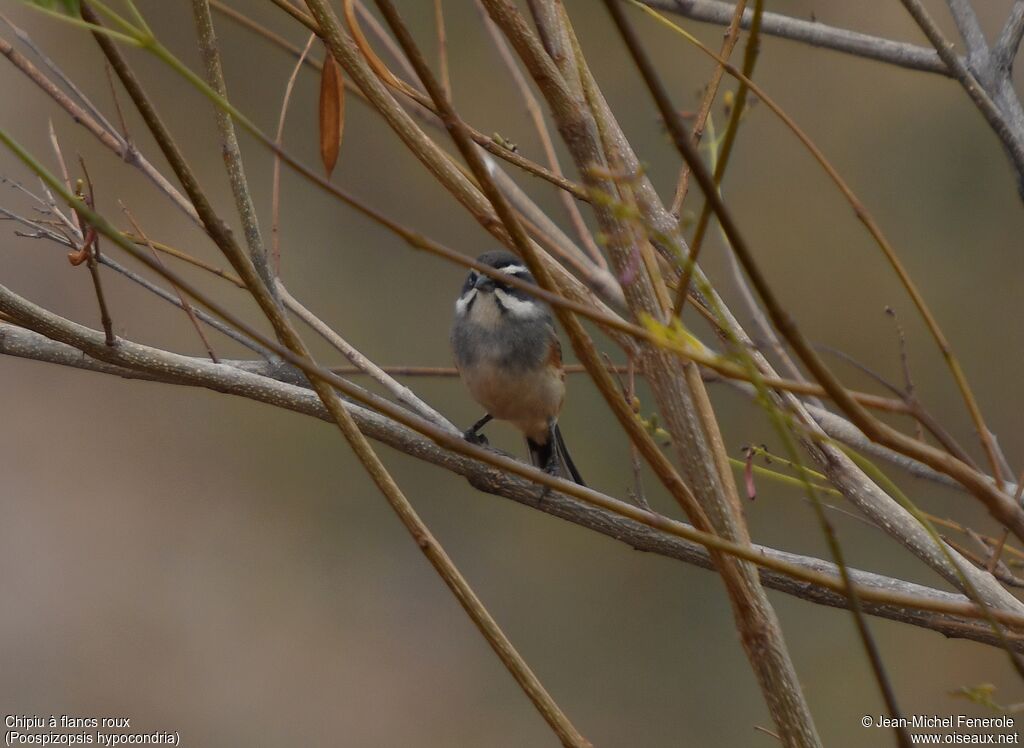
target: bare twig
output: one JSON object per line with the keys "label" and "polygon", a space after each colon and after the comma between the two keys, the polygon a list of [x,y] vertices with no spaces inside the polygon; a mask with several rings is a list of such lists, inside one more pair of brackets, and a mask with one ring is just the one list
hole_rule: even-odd
{"label": "bare twig", "polygon": [[[689,163],[700,163],[700,173],[707,175],[707,183],[700,186],[714,192],[708,198],[722,227],[764,304],[774,325],[786,339],[812,375],[835,397],[837,402],[854,424],[872,439],[906,454],[956,478],[986,505],[998,520],[1011,527],[1018,537],[1024,536],[1024,513],[1014,506],[1006,494],[964,463],[943,452],[903,434],[861,412],[847,409],[842,386],[814,352],[787,313],[779,306],[769,285],[757,266],[735,222],[715,189],[714,182],[695,150],[680,131],[679,135],[673,134],[673,141]],[[858,207],[858,215],[875,237],[926,321],[958,384],[984,445],[988,433],[959,363],[951,348],[902,264],[876,225],[842,179],[815,146],[796,128],[802,139],[851,202]],[[795,127],[779,108],[752,83],[747,83],[763,102]],[[726,70],[735,75],[741,74],[730,64]],[[705,53],[714,56],[713,52],[702,46]],[[994,462],[991,450],[987,451]]]}
{"label": "bare twig", "polygon": [[[330,421],[330,415],[297,371],[272,362],[226,361],[218,365],[202,359],[183,356],[123,340],[116,350],[107,352],[111,363],[88,356],[80,349],[23,328],[0,324],[0,354],[60,365],[115,376],[211,389]],[[380,414],[352,403],[345,404],[365,434],[402,452],[466,477],[474,486],[500,497],[510,499],[616,539],[634,548],[712,569],[710,557],[702,546],[584,503],[553,489],[539,505],[536,486],[527,480],[462,456]],[[963,596],[872,573],[850,569],[870,614],[938,631],[944,635],[992,644],[991,630],[968,616],[972,604]],[[761,569],[762,579],[767,586],[812,602],[841,608],[846,606],[845,595],[775,570],[774,564]],[[762,546],[753,546],[756,556],[836,578],[836,568],[827,562]],[[77,326],[64,329],[74,333],[77,346],[93,348],[102,344],[102,335]],[[1024,615],[1004,619],[1024,626]],[[1015,646],[1024,652],[1024,638],[1015,640]]]}
{"label": "bare twig", "polygon": [[398,382],[391,376],[365,356],[293,297],[281,281],[277,281],[279,295],[286,308],[295,314],[340,352],[363,373],[371,377],[385,388],[397,401],[402,403],[428,421],[453,433],[462,433],[451,422],[417,396],[412,390]]}
{"label": "bare twig", "polygon": [[[717,155],[713,171],[715,185],[720,188],[738,132],[739,125],[746,109],[746,103],[750,88],[746,82],[750,79],[758,56],[764,4],[763,0],[755,0],[754,13],[749,37],[745,46],[742,74],[721,146],[716,149]],[[711,214],[709,202],[705,199],[676,292],[676,300],[674,306],[674,314],[681,317],[682,309],[690,289],[690,284],[700,253]],[[616,18],[625,23],[625,18],[620,7],[615,4]],[[718,70],[725,72],[725,62],[718,62]],[[728,58],[721,56],[723,61]]]}
{"label": "bare twig", "polygon": [[[605,5],[670,130],[677,147],[682,150],[680,143],[686,142],[686,161],[695,172],[699,183],[705,194],[705,222],[710,212],[708,207],[717,197],[721,173],[718,169],[710,180],[699,159],[689,158],[696,152],[692,143],[687,139],[679,117],[673,108],[667,93],[637,36],[628,21],[618,0],[605,0]],[[890,715],[896,717],[902,714],[896,701],[895,694],[874,639],[866,622],[861,601],[851,585],[850,609]],[[808,490],[834,559],[844,579],[849,579],[849,572],[833,526],[822,508],[812,487],[807,483]],[[748,78],[756,55],[757,36],[761,19],[762,0],[757,0],[752,34],[744,64],[744,73]],[[794,727],[799,728],[799,723],[792,724],[775,717],[786,739],[787,744],[795,742]],[[681,283],[679,298],[684,298],[689,281],[689,271],[695,258],[692,253]],[[896,735],[901,746],[910,746],[910,739],[904,727],[896,726]],[[734,111],[730,130],[734,135],[740,112]],[[737,107],[743,107],[743,97],[738,97]]]}
{"label": "bare twig", "polygon": [[[716,63],[712,76],[705,88],[692,130],[692,137],[695,145],[699,145],[703,134],[725,70],[722,64]],[[747,0],[740,0],[736,5],[731,19],[726,30],[719,53],[721,59],[728,60],[739,37],[740,23],[746,8]],[[670,210],[674,215],[679,216],[684,201],[688,191],[690,170],[685,163],[681,168]]]}
{"label": "bare twig", "polygon": [[[275,277],[280,275],[280,176],[281,160],[279,155],[275,152],[272,182],[272,215],[271,236],[272,240],[271,257],[271,263]],[[285,121],[292,92],[299,72],[316,38],[315,34],[311,34],[296,63],[286,85],[281,107],[275,141],[278,148],[282,148]]]}
{"label": "bare twig", "polygon": [[1021,43],[1021,39],[1024,35],[1024,0],[1014,0],[1010,14],[992,50],[996,64],[1003,70],[1010,70]]}
{"label": "bare twig", "polygon": [[[952,43],[947,40],[920,0],[900,0],[906,9],[935,48],[937,53],[963,88],[999,138],[1015,170],[1022,199],[1024,199],[1024,134],[1019,123],[1010,118],[996,103],[988,87],[976,77],[968,65],[975,60],[964,61],[956,55]],[[975,35],[968,26],[970,38],[975,41]],[[985,44],[982,36],[981,45]],[[984,53],[987,57],[987,46]],[[1021,105],[1018,99],[1017,108]]]}
{"label": "bare twig", "polygon": [[437,38],[439,71],[440,80],[447,97],[451,98],[452,94],[449,66],[447,40],[447,35],[445,25],[443,7],[443,0],[434,0],[435,24]]}
{"label": "bare twig", "polygon": [[[481,14],[483,23],[505,67],[511,75],[526,108],[542,146],[549,168],[556,174],[561,175],[562,171],[553,142],[538,101],[512,54],[505,39],[488,16],[480,0],[476,0],[476,5]],[[575,231],[588,255],[599,267],[607,269],[607,262],[594,241],[575,202],[567,192],[561,190],[560,197]]]}
{"label": "bare twig", "polygon": [[[107,130],[116,136],[117,132],[109,121],[67,74],[47,55],[40,48],[24,30],[14,24],[4,15],[0,13],[0,18],[12,31],[20,42],[30,49],[39,59],[47,70],[61,82],[66,88],[72,92],[82,106],[87,110],[89,114]],[[128,146],[126,137],[120,137],[122,146]]]}
{"label": "bare twig", "polygon": [[[321,377],[310,377],[310,383],[365,469],[414,540],[500,658],[527,693],[550,719],[568,727],[564,735],[573,737],[570,745],[589,745],[571,725],[476,596],[440,545],[426,527],[356,425],[332,386]],[[96,39],[122,81],[196,208],[209,234],[236,270],[283,344],[279,349],[294,363],[301,363],[311,371],[320,372],[303,342],[285,315],[273,294],[212,209],[186,162],[117,48],[103,35],[95,34]],[[82,1],[82,16],[93,24],[98,21],[88,4]],[[194,0],[202,5],[198,14],[209,18],[209,7],[204,0]],[[118,244],[128,251],[136,249],[123,238]],[[13,148],[15,144],[4,136],[8,146]]]}
{"label": "bare twig", "polygon": [[0,52],[17,68],[67,112],[74,122],[82,125],[102,143],[124,160],[136,166],[192,220],[198,222],[198,216],[190,203],[156,168],[135,149],[131,143],[126,144],[116,130],[109,129],[63,92],[28,60],[14,49],[6,40],[0,38]]}
{"label": "bare twig", "polygon": [[[111,346],[116,345],[116,337],[113,331],[113,325],[103,289],[99,269],[98,259],[100,255],[98,233],[88,223],[73,205],[72,210],[82,238],[82,245],[76,254],[84,259],[90,273],[98,304],[106,345]],[[95,209],[95,197],[93,185],[86,169],[84,160],[79,156],[80,165],[85,178],[87,193],[83,192],[81,187],[76,188],[76,197],[91,209]],[[81,260],[71,259],[72,265],[80,264]],[[65,181],[68,181],[65,168]]]}
{"label": "bare twig", "polygon": [[[953,76],[933,49],[865,34],[828,25],[817,20],[807,21],[776,13],[764,13],[763,33],[815,46],[911,69]],[[730,22],[735,7],[734,3],[717,0],[640,0],[647,6],[704,22],[726,25]],[[749,28],[753,14],[747,10],[742,21],[742,28]]]}
{"label": "bare twig", "polygon": [[[178,287],[172,284],[172,288],[177,296],[181,305],[201,340],[211,360],[215,363],[220,362],[208,338],[200,325],[192,306]],[[163,262],[158,251],[126,206],[121,202],[121,207],[136,233],[138,234],[150,249],[156,261],[163,266]]]}
{"label": "bare twig", "polygon": [[[252,263],[272,296],[276,295],[273,272],[269,264],[254,205],[246,178],[234,124],[229,113],[217,108],[215,112],[216,120],[221,139],[223,157]],[[192,4],[197,33],[197,38],[204,64],[207,82],[220,97],[227,99],[227,92],[210,8],[208,0],[193,0]]]}

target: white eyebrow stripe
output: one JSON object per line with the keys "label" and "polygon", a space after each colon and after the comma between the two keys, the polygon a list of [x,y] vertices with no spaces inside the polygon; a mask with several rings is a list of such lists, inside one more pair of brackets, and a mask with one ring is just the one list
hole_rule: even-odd
{"label": "white eyebrow stripe", "polygon": [[464,315],[469,305],[475,297],[478,291],[474,288],[458,299],[455,305],[457,315]]}
{"label": "white eyebrow stripe", "polygon": [[520,299],[498,288],[494,292],[497,299],[507,312],[516,317],[523,318],[529,318],[541,316],[545,313],[544,308],[538,303],[533,300],[526,300]]}
{"label": "white eyebrow stripe", "polygon": [[520,273],[525,273],[529,271],[525,266],[521,265],[509,265],[499,269],[503,273],[514,275]]}

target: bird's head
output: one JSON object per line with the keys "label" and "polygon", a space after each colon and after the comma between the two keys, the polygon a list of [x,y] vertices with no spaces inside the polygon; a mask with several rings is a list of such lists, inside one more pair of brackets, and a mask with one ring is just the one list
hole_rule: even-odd
{"label": "bird's head", "polygon": [[[547,314],[545,305],[523,290],[474,269],[469,272],[456,303],[456,316],[462,318],[471,318],[478,316],[482,319],[490,319],[496,311],[499,319],[531,319]],[[478,262],[497,271],[499,275],[535,283],[534,279],[521,259],[506,251],[497,250],[482,254],[477,258]]]}

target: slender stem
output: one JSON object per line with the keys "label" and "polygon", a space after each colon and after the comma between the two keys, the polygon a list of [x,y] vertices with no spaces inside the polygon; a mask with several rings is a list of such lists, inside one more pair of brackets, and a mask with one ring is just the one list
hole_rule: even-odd
{"label": "slender stem", "polygon": [[[481,14],[483,23],[505,67],[511,75],[540,141],[549,167],[555,174],[563,175],[551,136],[538,101],[509,49],[508,44],[488,16],[480,0],[476,0],[476,5]],[[575,231],[589,257],[602,268],[607,269],[607,262],[594,240],[575,202],[566,191],[561,191],[559,195]]]}
{"label": "slender stem", "polygon": [[[217,106],[215,113],[218,130],[220,134],[223,158],[252,263],[272,296],[276,295],[273,271],[268,262],[267,252],[260,230],[255,208],[246,176],[234,124],[230,114]],[[192,0],[193,13],[200,50],[203,59],[207,81],[220,98],[227,100],[227,91],[210,7],[209,0]]]}
{"label": "slender stem", "polygon": [[[331,417],[316,396],[272,362],[230,361],[217,365],[202,359],[183,356],[121,339],[118,348],[106,350],[101,334],[44,312],[32,322],[47,325],[47,333],[71,342],[59,342],[25,328],[0,324],[0,354],[13,356],[127,378],[198,387],[237,396],[329,421]],[[493,494],[519,502],[626,543],[635,548],[711,569],[711,558],[701,545],[685,540],[668,530],[656,530],[607,510],[588,505],[554,490],[538,506],[535,485],[517,476],[489,468],[486,464],[468,459],[372,411],[351,403],[345,405],[369,437],[416,457],[469,478],[474,485]],[[991,631],[975,622],[981,615],[970,601],[959,595],[851,568],[851,574],[872,615],[992,645]],[[841,589],[842,584],[832,564],[816,558],[797,555],[762,546],[751,547],[762,568],[762,578],[767,586],[812,602],[842,608],[849,598],[816,580],[830,580]],[[999,620],[1024,628],[1024,615],[996,610]],[[1011,634],[1016,649],[1024,650],[1024,634]],[[81,349],[100,350],[106,360],[85,355]],[[776,568],[798,570],[799,576],[790,576]],[[0,305],[5,307],[9,297],[0,290]]]}
{"label": "slender stem", "polygon": [[428,421],[442,428],[455,432],[459,431],[451,422],[419,398],[407,387],[401,384],[357,350],[343,338],[291,295],[283,284],[278,280],[278,292],[285,306],[294,313],[356,366],[359,371],[371,377],[385,388],[399,401]]}
{"label": "slender stem", "polygon": [[[818,20],[805,20],[777,13],[765,13],[763,33],[770,35],[873,60],[904,68],[939,74],[952,77],[951,73],[933,49],[831,26]],[[643,4],[651,8],[676,14],[699,21],[723,25],[728,25],[735,9],[734,3],[718,0],[642,0]],[[741,21],[743,28],[749,28],[753,15],[748,10]]]}
{"label": "slender stem", "polygon": [[[668,125],[675,141],[683,140],[693,152],[693,145],[686,137],[683,126],[659,77],[617,0],[605,0],[605,5],[646,84],[664,118],[672,121]],[[851,584],[850,607],[856,626],[891,717],[902,715],[875,641],[867,625],[861,602]],[[813,487],[807,481],[806,486],[819,523],[823,529],[832,556],[844,579],[849,579],[849,570],[846,565],[843,552],[833,525],[829,520]],[[744,62],[744,74],[749,78],[757,52],[757,37],[764,1],[756,0],[754,22]],[[735,134],[745,97],[746,88],[742,86],[725,141],[730,144],[729,133]],[[777,409],[770,407],[770,412],[778,422],[779,430],[794,457],[797,453],[788,429],[781,422]],[[720,160],[710,186],[716,198],[724,162]],[[898,742],[905,748],[911,745],[906,729],[898,725],[896,732]],[[689,284],[689,273],[685,271],[680,287],[680,298],[685,299],[685,291]],[[705,193],[705,226],[711,196]],[[698,173],[698,180],[704,190],[706,173]],[[697,250],[693,249],[687,269],[692,267]],[[723,149],[723,157],[728,157],[728,151]]]}
{"label": "slender stem", "polygon": [[[562,715],[554,703],[417,514],[356,425],[331,384],[321,377],[312,376],[310,383],[360,461],[412,537],[493,648],[530,696],[558,715]],[[132,97],[193,202],[210,235],[232,263],[281,340],[280,352],[287,352],[289,360],[312,371],[321,372],[271,293],[213,211],[179,152],[119,53],[104,37],[97,35],[97,40]],[[83,1],[82,14],[93,14]],[[122,247],[132,250],[134,246],[122,239]],[[10,147],[14,145],[4,132],[1,136]],[[581,738],[571,745],[590,745]]]}
{"label": "slender stem", "polygon": [[192,220],[198,222],[198,217],[188,200],[161,175],[157,169],[136,150],[133,144],[125,142],[116,131],[107,127],[84,108],[75,102],[5,40],[0,37],[0,52],[17,68],[69,114],[72,120],[85,128],[105,146],[127,162],[136,166]]}
{"label": "slender stem", "polygon": [[[271,266],[275,276],[280,276],[280,182],[281,160],[279,155],[275,152],[273,165],[272,188],[271,257]],[[311,33],[306,44],[299,57],[287,82],[281,106],[276,134],[274,142],[279,149],[283,148],[284,125],[292,92],[298,75],[316,38],[315,34]]]}
{"label": "slender stem", "polygon": [[[717,149],[717,158],[714,170],[714,178],[716,185],[720,188],[738,131],[740,122],[745,112],[749,88],[745,81],[750,79],[759,52],[760,34],[764,5],[763,0],[755,0],[754,14],[749,36],[746,44],[742,71],[743,75],[732,108],[727,127],[721,146]],[[696,267],[711,213],[708,201],[706,199],[701,211],[688,257],[679,282],[674,309],[674,314],[679,317],[688,294],[694,269]],[[615,6],[616,20],[622,33],[632,33],[628,26],[620,8]],[[656,77],[652,66],[649,73]],[[719,63],[719,69],[724,70],[724,66]],[[637,49],[642,53],[642,47]]]}
{"label": "slender stem", "polygon": [[992,50],[998,66],[1008,71],[1012,68],[1013,63],[1024,36],[1024,0],[1015,0],[1009,16]]}
{"label": "slender stem", "polygon": [[452,91],[449,68],[447,37],[445,25],[443,6],[443,0],[434,0],[435,27],[437,38],[439,70],[440,81],[447,97],[452,98]]}
{"label": "slender stem", "polygon": [[952,43],[947,40],[920,0],[901,0],[904,6],[934,47],[939,56],[951,71],[1001,141],[1009,156],[1016,173],[1021,190],[1022,199],[1024,199],[1024,133],[1015,130],[1004,114],[992,99],[989,93],[963,60],[956,55]]}
{"label": "slender stem", "polygon": [[[706,127],[725,69],[722,64],[716,63],[712,76],[705,89],[692,131],[692,137],[695,145],[699,145]],[[718,55],[723,59],[728,61],[738,40],[741,22],[748,0],[740,0],[736,6],[728,26]],[[670,210],[673,215],[679,216],[684,201],[688,191],[690,171],[688,165],[684,164],[681,169]]]}
{"label": "slender stem", "polygon": [[[717,192],[710,200],[715,214],[757,291],[761,296],[777,329],[788,341],[811,372],[831,395],[840,395],[836,401],[857,427],[872,439],[927,464],[935,469],[953,476],[981,500],[999,521],[1016,526],[1012,529],[1019,537],[1024,534],[1024,516],[1005,493],[963,462],[875,421],[862,411],[847,408],[848,404],[840,393],[843,387],[816,355],[788,315],[779,307],[759,270],[751,272],[754,260],[745,243],[739,248],[735,243],[736,236],[743,240]],[[760,87],[748,80],[751,89],[763,103],[775,112],[800,139],[837,185],[885,254],[923,317],[944,356],[972,416],[977,413],[976,402],[961,368],[937,322],[880,228],[835,169],[813,143]],[[705,54],[717,58],[713,52],[685,31],[636,0],[631,0],[698,46]],[[681,146],[673,133],[677,147],[689,163],[700,161],[699,154],[691,147]],[[735,67],[726,63],[727,72],[736,77],[743,75]],[[976,427],[980,436],[989,434],[988,429]],[[713,181],[708,174],[708,184],[701,187],[713,188]],[[794,341],[799,339],[801,343],[799,348]]]}
{"label": "slender stem", "polygon": [[981,57],[988,55],[989,51],[988,44],[976,13],[970,0],[946,0],[946,4],[950,11],[959,32],[968,50],[968,66],[974,66]]}
{"label": "slender stem", "polygon": [[[220,362],[212,346],[203,329],[200,325],[192,306],[187,300],[181,289],[172,284],[172,288],[179,299],[181,307],[185,312],[201,340],[211,360],[215,363]],[[143,231],[135,218],[122,202],[122,209],[135,231],[142,239],[151,251],[155,260],[163,266],[163,262],[158,251],[152,242]]]}

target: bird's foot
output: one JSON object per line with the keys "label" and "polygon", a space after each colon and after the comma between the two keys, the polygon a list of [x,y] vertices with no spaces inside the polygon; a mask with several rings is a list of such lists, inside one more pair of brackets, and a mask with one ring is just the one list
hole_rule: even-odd
{"label": "bird's foot", "polygon": [[[548,475],[558,478],[563,477],[557,457],[553,454],[542,469]],[[542,491],[538,498],[537,505],[539,508],[552,490],[551,486],[545,484],[542,488]]]}
{"label": "bird's foot", "polygon": [[463,432],[463,438],[470,443],[482,446],[489,446],[489,441],[485,435],[479,433],[474,427]]}

